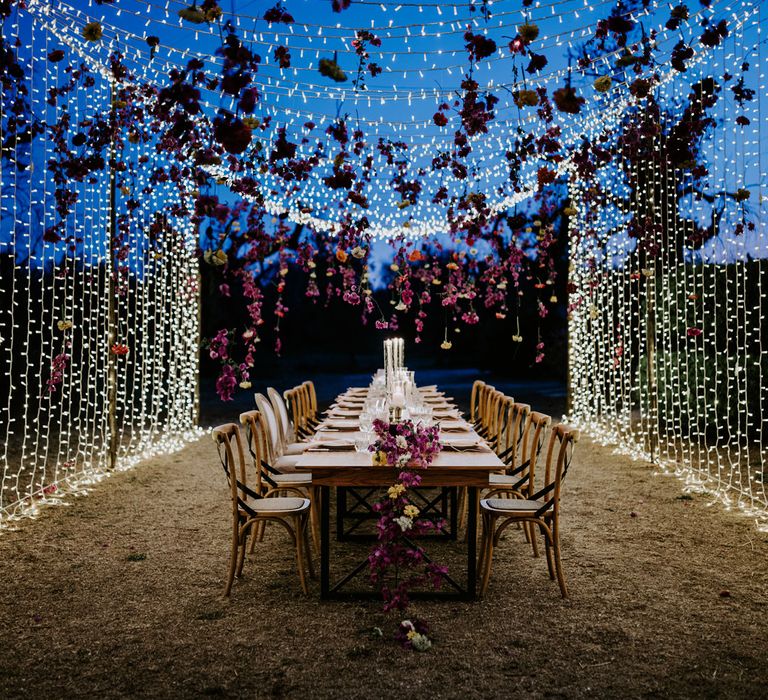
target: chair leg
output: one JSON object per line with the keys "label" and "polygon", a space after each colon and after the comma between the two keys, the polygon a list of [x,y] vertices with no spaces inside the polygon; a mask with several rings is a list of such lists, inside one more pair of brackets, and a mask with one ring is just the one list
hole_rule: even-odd
{"label": "chair leg", "polygon": [[487,526],[485,529],[485,533],[486,542],[483,565],[482,584],[480,594],[482,598],[487,590],[489,583],[492,566],[492,561],[494,548],[495,532],[495,518],[489,514],[487,518]]}
{"label": "chair leg", "polygon": [[538,558],[539,556],[538,546],[536,538],[535,523],[527,523],[528,527],[528,538],[532,548],[534,557]]}
{"label": "chair leg", "polygon": [[482,574],[484,566],[486,542],[487,525],[486,527],[487,514],[483,511],[481,521],[481,538],[478,559],[476,567],[477,575],[480,578],[480,582],[482,586]]}
{"label": "chair leg", "polygon": [[320,549],[320,529],[318,512],[319,506],[319,497],[320,493],[318,488],[313,486],[309,490],[310,499],[311,503],[310,508],[310,519],[312,534],[312,538],[316,553],[319,555]]}
{"label": "chair leg", "polygon": [[226,584],[224,593],[225,597],[229,597],[234,579],[236,570],[239,553],[239,534],[237,525],[234,526],[230,555],[230,560],[227,583]]}
{"label": "chair leg", "polygon": [[549,532],[543,528],[542,529],[545,539],[545,550],[548,569],[551,581],[555,579],[555,575],[553,558],[552,549],[552,544]]}
{"label": "chair leg", "polygon": [[302,589],[305,595],[309,594],[305,576],[304,565],[304,559],[303,544],[304,538],[301,529],[301,517],[293,517],[294,528],[293,533],[296,550],[296,554],[299,577]]}
{"label": "chair leg", "polygon": [[564,598],[568,598],[568,592],[562,567],[560,545],[559,531],[556,525],[553,529],[553,539],[554,559],[556,574],[562,597]]}
{"label": "chair leg", "polygon": [[309,575],[312,580],[316,578],[310,545],[309,536],[310,523],[308,517],[305,517],[303,527],[304,549]]}
{"label": "chair leg", "polygon": [[235,576],[239,579],[241,576],[245,559],[246,550],[248,542],[248,535],[251,534],[252,527],[243,531],[238,549],[239,549],[238,560]]}

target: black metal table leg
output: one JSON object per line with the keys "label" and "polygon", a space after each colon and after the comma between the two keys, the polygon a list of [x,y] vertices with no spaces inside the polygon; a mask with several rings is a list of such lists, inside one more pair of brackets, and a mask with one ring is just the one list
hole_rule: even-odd
{"label": "black metal table leg", "polygon": [[477,579],[477,564],[476,559],[477,537],[477,513],[478,507],[477,502],[478,488],[470,485],[467,489],[468,510],[467,531],[467,593],[470,598],[476,597]]}
{"label": "black metal table leg", "polygon": [[326,599],[329,597],[330,585],[330,569],[329,565],[330,551],[330,487],[323,484],[320,488],[321,510],[321,530],[320,563],[320,577],[321,599]]}

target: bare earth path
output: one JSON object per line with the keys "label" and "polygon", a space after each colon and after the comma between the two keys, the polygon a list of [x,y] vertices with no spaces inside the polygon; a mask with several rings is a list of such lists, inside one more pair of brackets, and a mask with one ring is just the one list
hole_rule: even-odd
{"label": "bare earth path", "polygon": [[[581,440],[564,496],[564,561],[572,598],[564,602],[546,575],[544,559],[533,560],[518,531],[511,531],[499,552],[488,597],[479,603],[417,603],[412,612],[430,620],[437,642],[428,654],[404,653],[387,638],[396,619],[385,619],[376,603],[319,603],[316,584],[309,599],[302,597],[288,551],[278,531],[272,530],[227,603],[220,595],[227,563],[228,511],[226,485],[211,442],[206,438],[180,452],[114,476],[84,497],[0,538],[0,697],[192,697],[199,696],[316,698],[433,697],[765,697],[768,690],[768,535],[757,533],[752,522],[727,513],[698,496],[684,501],[677,480],[652,475],[652,469]],[[386,629],[384,640],[370,636],[374,625]]]}

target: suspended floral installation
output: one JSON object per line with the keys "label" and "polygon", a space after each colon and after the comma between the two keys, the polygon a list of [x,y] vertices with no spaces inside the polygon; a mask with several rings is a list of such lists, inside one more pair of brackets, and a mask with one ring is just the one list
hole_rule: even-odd
{"label": "suspended floral installation", "polygon": [[[410,326],[418,343],[429,324],[446,326],[442,349],[451,349],[449,331],[478,324],[482,313],[511,325],[511,342],[524,342],[532,364],[548,353],[542,337],[523,338],[515,320],[523,306],[543,319],[561,304],[577,312],[600,283],[599,265],[593,258],[590,273],[570,275],[565,299],[562,261],[565,249],[600,237],[609,216],[636,242],[640,274],[664,251],[701,250],[735,211],[744,212],[735,232],[748,233],[756,225],[747,210],[757,200],[755,183],[740,181],[721,195],[706,190],[711,134],[720,119],[748,134],[755,126],[755,59],[738,61],[720,75],[707,75],[707,62],[731,40],[746,55],[760,4],[702,0],[672,6],[647,0],[620,0],[597,8],[563,7],[574,24],[565,32],[551,7],[474,1],[429,9],[431,16],[400,24],[387,16],[363,23],[354,2],[328,2],[334,21],[299,16],[299,5],[266,2],[255,15],[233,14],[216,2],[171,3],[147,23],[149,2],[93,0],[86,9],[64,2],[6,0],[0,4],[2,22],[3,171],[27,177],[31,160],[23,155],[37,140],[46,142],[49,210],[42,237],[30,247],[45,251],[64,280],[87,244],[76,224],[86,188],[107,173],[111,177],[114,214],[107,233],[114,268],[110,301],[117,316],[128,306],[136,250],[162,261],[187,226],[196,233],[197,256],[224,299],[243,296],[246,324],[219,329],[206,343],[207,353],[221,365],[217,389],[223,399],[248,386],[266,324],[275,326],[275,352],[281,352],[280,323],[289,313],[286,286],[300,284],[307,300],[321,304],[337,298],[359,311],[361,321],[384,331]],[[79,326],[62,329],[44,371],[47,390],[54,395],[72,364]],[[44,87],[34,86],[20,54],[24,26],[46,33]],[[387,242],[392,251],[384,282],[392,302],[389,309],[377,303],[371,268],[374,251]],[[132,360],[127,323],[108,340],[112,363]],[[103,80],[110,86],[107,105],[71,106]],[[690,198],[711,209],[710,221],[686,219]],[[687,91],[667,94],[668,81],[692,75]],[[716,115],[726,93],[736,109]],[[622,173],[614,189],[600,172]],[[30,89],[44,95],[44,109],[30,99]],[[660,220],[658,201],[669,203]],[[702,329],[690,325],[687,338]]]}

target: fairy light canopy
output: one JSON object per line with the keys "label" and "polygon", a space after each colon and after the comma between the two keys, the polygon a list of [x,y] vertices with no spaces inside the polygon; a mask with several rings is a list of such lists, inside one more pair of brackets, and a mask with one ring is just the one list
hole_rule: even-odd
{"label": "fairy light canopy", "polygon": [[[223,400],[251,387],[250,375],[267,327],[279,354],[287,285],[301,281],[307,302],[342,300],[383,331],[400,333],[403,321],[412,322],[417,344],[427,323],[439,317],[442,350],[449,351],[462,326],[478,325],[483,314],[509,325],[512,346],[525,347],[533,367],[546,357],[542,321],[554,310],[570,314],[572,386],[579,388],[573,416],[601,437],[631,436],[633,454],[679,458],[687,475],[711,481],[724,500],[736,493],[744,511],[765,513],[765,403],[747,388],[768,369],[752,291],[750,258],[765,256],[765,99],[763,95],[765,11],[755,0],[692,0],[671,5],[653,0],[473,0],[443,3],[298,0],[220,4],[213,0],[32,0],[0,4],[4,22],[2,92],[3,159],[0,249],[12,263],[12,274],[1,280],[3,326],[11,329],[1,365],[13,388],[1,414],[6,418],[0,512],[23,510],[47,488],[100,471],[105,463],[169,449],[168,430],[186,432],[194,423],[200,269],[227,299],[236,284],[246,306],[236,328],[219,328],[203,349],[221,367],[215,388]],[[728,431],[715,428],[715,445],[701,426],[699,398],[724,394],[741,396],[747,409],[728,404]],[[707,288],[703,263],[742,264]],[[519,328],[523,306],[532,314],[531,333]],[[727,321],[716,295],[719,288],[729,300]],[[55,429],[65,415],[74,417],[66,434]],[[728,350],[739,355],[733,362],[710,357]],[[679,442],[698,442],[696,460]],[[567,281],[562,261],[568,248],[572,259]],[[42,316],[32,306],[38,284]],[[725,327],[729,345],[724,349],[717,330]],[[657,306],[658,288],[671,293]],[[8,446],[20,449],[20,468]],[[683,394],[694,385],[698,401]],[[747,445],[756,438],[760,456]]]}
{"label": "fairy light canopy", "polygon": [[[429,235],[449,229],[449,219],[477,217],[469,196],[481,197],[484,220],[516,206],[541,188],[543,178],[562,176],[567,151],[584,138],[597,138],[608,117],[638,99],[632,88],[639,77],[650,76],[685,46],[688,61],[708,51],[698,40],[699,24],[726,12],[742,12],[721,1],[670,12],[669,4],[644,0],[588,3],[583,0],[549,2],[381,3],[352,2],[344,12],[335,12],[331,2],[253,3],[231,14],[215,3],[188,4],[177,0],[127,0],[70,4],[34,0],[28,7],[61,41],[82,47],[84,28],[97,21],[103,35],[86,46],[90,62],[107,67],[110,54],[119,51],[132,80],[161,87],[183,75],[199,94],[196,120],[225,147],[222,152],[200,160],[210,176],[262,204],[266,210],[322,231],[340,232],[339,218],[363,222],[366,234],[380,237]],[[644,64],[639,59],[653,47],[654,61]],[[236,187],[246,177],[250,187]]]}

